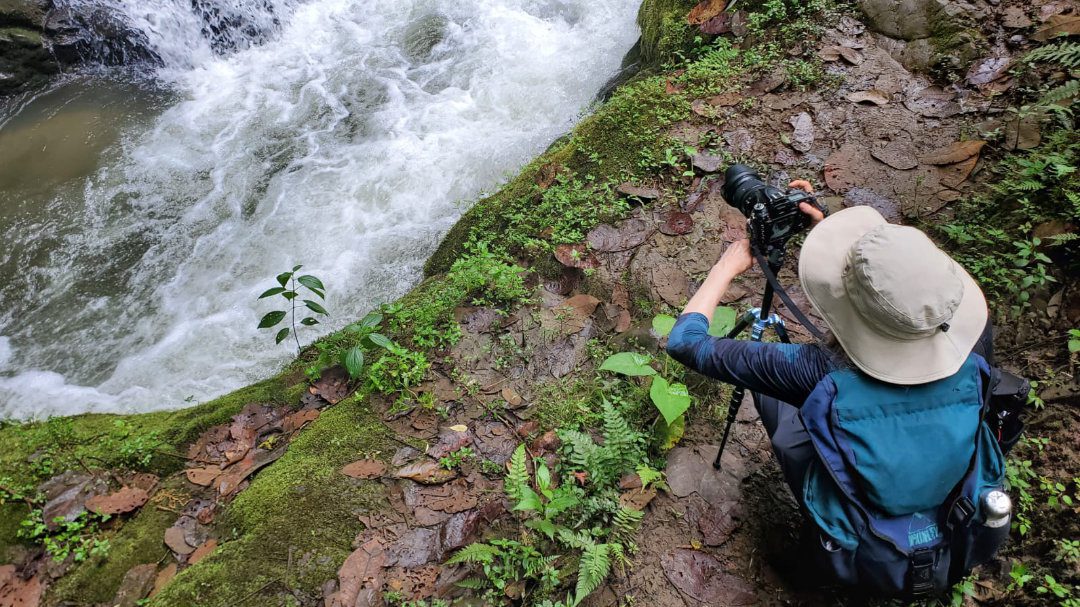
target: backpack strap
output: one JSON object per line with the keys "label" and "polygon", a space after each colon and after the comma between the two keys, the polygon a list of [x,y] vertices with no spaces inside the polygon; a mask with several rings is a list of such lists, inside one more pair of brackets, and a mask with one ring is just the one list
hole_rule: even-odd
{"label": "backpack strap", "polygon": [[910,574],[909,585],[912,596],[916,598],[925,597],[934,593],[934,579],[935,549],[929,548],[921,548],[914,551],[910,557]]}

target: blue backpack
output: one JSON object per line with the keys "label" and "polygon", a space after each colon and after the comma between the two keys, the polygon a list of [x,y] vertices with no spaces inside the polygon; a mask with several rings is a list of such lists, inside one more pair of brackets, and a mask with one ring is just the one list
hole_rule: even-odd
{"label": "blue backpack", "polygon": [[1009,526],[985,527],[980,497],[989,490],[1003,489],[1004,459],[993,424],[989,403],[995,370],[978,354],[971,354],[959,371],[948,378],[912,387],[882,383],[852,369],[835,371],[821,381],[799,411],[818,456],[805,476],[802,499],[807,515],[808,549],[817,566],[837,581],[881,595],[914,598],[943,593],[977,565],[991,558],[1008,534]]}

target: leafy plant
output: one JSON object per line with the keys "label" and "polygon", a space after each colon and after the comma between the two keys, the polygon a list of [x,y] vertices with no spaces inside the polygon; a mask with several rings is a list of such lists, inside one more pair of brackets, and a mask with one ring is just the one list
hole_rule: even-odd
{"label": "leafy plant", "polygon": [[461,466],[464,461],[475,458],[475,452],[469,447],[463,447],[439,459],[439,464],[444,468],[448,470],[452,470]]}
{"label": "leafy plant", "polygon": [[[268,289],[260,295],[258,299],[280,296],[287,301],[287,310],[277,310],[269,312],[260,319],[258,329],[269,329],[277,326],[289,315],[291,327],[284,327],[277,331],[275,341],[278,345],[292,333],[299,353],[301,347],[297,334],[297,326],[296,313],[299,301],[303,296],[304,290],[325,301],[325,287],[319,278],[312,275],[296,275],[303,265],[296,265],[289,271],[279,274],[276,278],[279,286]],[[313,326],[320,323],[314,315],[329,315],[323,305],[311,299],[302,299],[303,306],[313,314],[300,319],[300,324],[304,326]]]}
{"label": "leafy plant", "polygon": [[1070,329],[1068,332],[1068,340],[1067,345],[1069,353],[1075,353],[1080,351],[1080,330],[1076,329]]}
{"label": "leafy plant", "polygon": [[1007,590],[1022,589],[1030,581],[1035,578],[1029,571],[1026,565],[1022,563],[1014,561],[1009,574],[1011,580]]}
{"label": "leafy plant", "polygon": [[97,515],[85,510],[71,521],[59,516],[53,520],[55,528],[51,530],[45,522],[41,510],[36,509],[31,512],[29,517],[20,523],[19,537],[42,544],[49,555],[57,562],[61,562],[71,556],[75,562],[81,562],[93,556],[105,556],[111,547],[108,540],[97,537],[101,531],[99,525],[110,520],[109,515]]}

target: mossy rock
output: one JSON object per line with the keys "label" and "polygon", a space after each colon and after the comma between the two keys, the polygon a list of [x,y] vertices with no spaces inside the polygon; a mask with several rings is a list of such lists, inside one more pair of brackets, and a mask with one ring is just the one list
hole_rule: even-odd
{"label": "mossy rock", "polygon": [[641,55],[645,65],[656,66],[676,59],[680,53],[691,47],[696,34],[689,26],[686,17],[690,10],[697,2],[696,0],[643,0],[638,12],[637,21],[641,31]]}
{"label": "mossy rock", "polygon": [[16,25],[40,29],[51,3],[47,0],[0,0],[0,26]]}

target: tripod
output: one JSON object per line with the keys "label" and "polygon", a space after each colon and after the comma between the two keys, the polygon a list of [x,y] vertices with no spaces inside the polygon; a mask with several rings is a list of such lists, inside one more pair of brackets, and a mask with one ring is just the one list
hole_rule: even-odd
{"label": "tripod", "polygon": [[[772,328],[783,343],[791,343],[784,321],[777,314],[771,311],[774,295],[773,280],[769,280],[765,288],[761,306],[747,311],[737,322],[728,334],[727,338],[735,338],[749,327],[751,331],[750,336],[751,341],[760,342],[766,330]],[[725,428],[717,455],[713,463],[714,470],[721,470],[721,459],[733,425],[735,421],[745,393],[745,387],[735,385],[729,403]],[[754,249],[754,256],[768,277],[776,275],[782,265],[785,251],[782,247],[770,247],[768,257],[764,258],[758,253],[756,245],[752,245]]]}

